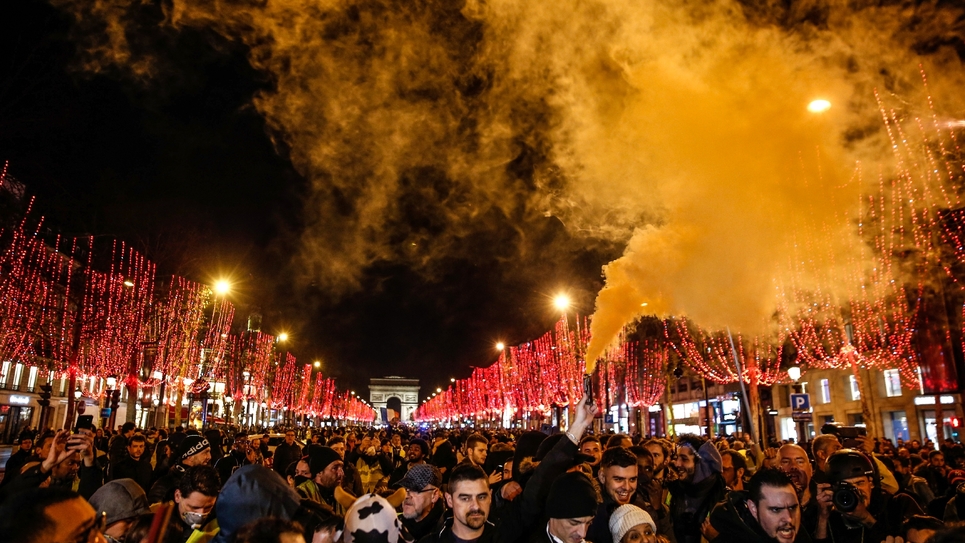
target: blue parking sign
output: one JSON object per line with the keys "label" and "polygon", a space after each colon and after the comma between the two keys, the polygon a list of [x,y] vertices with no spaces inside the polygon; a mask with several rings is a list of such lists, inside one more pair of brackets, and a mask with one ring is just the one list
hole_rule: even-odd
{"label": "blue parking sign", "polygon": [[794,411],[806,411],[810,409],[810,403],[809,394],[803,393],[791,393],[790,396],[790,405]]}

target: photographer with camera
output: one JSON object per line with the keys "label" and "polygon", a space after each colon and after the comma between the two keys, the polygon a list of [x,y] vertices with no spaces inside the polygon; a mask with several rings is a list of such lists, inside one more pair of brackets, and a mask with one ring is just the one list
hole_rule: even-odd
{"label": "photographer with camera", "polygon": [[829,456],[827,463],[827,483],[817,484],[817,500],[820,508],[813,538],[818,541],[857,542],[879,543],[889,536],[900,536],[902,523],[913,516],[923,514],[913,498],[904,494],[892,495],[881,489],[878,473],[872,460],[863,452],[851,449],[842,449]]}

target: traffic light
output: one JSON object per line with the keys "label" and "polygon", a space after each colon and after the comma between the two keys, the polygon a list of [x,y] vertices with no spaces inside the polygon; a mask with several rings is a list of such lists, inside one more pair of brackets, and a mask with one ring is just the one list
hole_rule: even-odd
{"label": "traffic light", "polygon": [[961,419],[958,417],[951,417],[951,426],[956,429],[960,428],[961,424]]}
{"label": "traffic light", "polygon": [[52,386],[48,384],[44,384],[39,387],[41,391],[40,394],[40,399],[37,403],[42,407],[49,407],[52,393]]}

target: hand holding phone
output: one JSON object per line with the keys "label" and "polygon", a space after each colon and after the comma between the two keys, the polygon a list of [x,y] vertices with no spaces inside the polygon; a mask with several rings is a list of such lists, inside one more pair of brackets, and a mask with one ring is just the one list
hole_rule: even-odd
{"label": "hand holding phone", "polygon": [[592,403],[592,377],[589,375],[583,375],[583,391],[586,398],[586,404],[589,405]]}

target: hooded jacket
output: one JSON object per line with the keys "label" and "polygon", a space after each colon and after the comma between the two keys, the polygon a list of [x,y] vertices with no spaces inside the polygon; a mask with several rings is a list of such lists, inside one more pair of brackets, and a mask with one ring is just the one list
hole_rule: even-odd
{"label": "hooded jacket", "polygon": [[220,526],[220,531],[212,543],[228,543],[242,526],[257,519],[270,516],[290,520],[294,517],[300,505],[300,497],[277,473],[266,467],[259,465],[248,465],[237,469],[223,486],[215,506],[216,515]]}
{"label": "hooded jacket", "polygon": [[693,478],[691,482],[674,481],[669,487],[671,496],[670,510],[675,536],[678,543],[697,543],[702,540],[701,525],[716,504],[724,498],[726,490],[722,475],[722,460],[719,452],[712,442],[706,440],[696,452],[697,460]]}
{"label": "hooded jacket", "polygon": [[[711,524],[719,533],[718,537],[714,539],[714,543],[775,543],[775,539],[768,536],[746,506],[748,495],[746,491],[730,491],[727,495],[725,500],[719,503],[713,510],[710,517]],[[811,539],[802,524],[800,525],[794,543],[810,543]]]}

